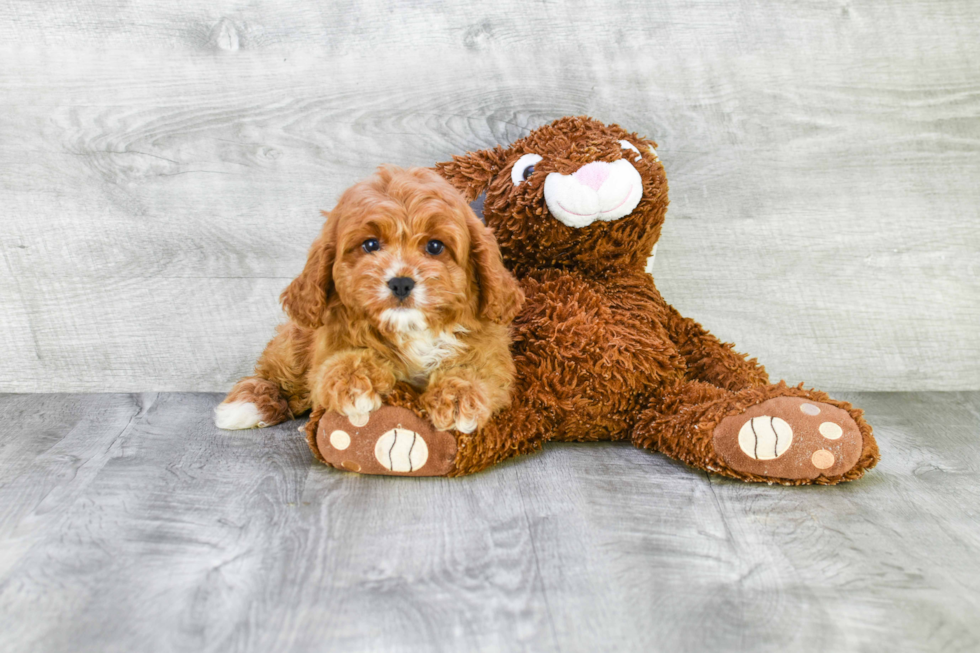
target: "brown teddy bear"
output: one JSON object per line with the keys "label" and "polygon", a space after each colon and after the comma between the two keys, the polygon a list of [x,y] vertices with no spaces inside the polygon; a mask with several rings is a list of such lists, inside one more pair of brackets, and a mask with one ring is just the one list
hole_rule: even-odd
{"label": "brown teddy bear", "polygon": [[[654,143],[624,129],[585,117],[564,117],[511,144],[458,157],[435,168],[471,201],[484,194],[484,219],[497,238],[505,263],[519,280],[527,301],[513,324],[513,352],[517,375],[512,404],[473,434],[437,431],[428,423],[415,389],[401,385],[363,428],[336,414],[315,410],[305,430],[316,458],[337,467],[393,475],[459,475],[475,472],[510,457],[538,450],[547,441],[629,440],[636,446],[658,451],[698,468],[738,479],[793,484],[831,484],[859,478],[879,461],[878,447],[860,411],[819,391],[770,383],[765,368],[719,340],[690,318],[683,317],[662,298],[644,267],[660,235],[668,203],[666,177]],[[428,444],[425,464],[402,464],[401,450],[420,438]],[[332,440],[353,443],[340,450],[330,444]]]}

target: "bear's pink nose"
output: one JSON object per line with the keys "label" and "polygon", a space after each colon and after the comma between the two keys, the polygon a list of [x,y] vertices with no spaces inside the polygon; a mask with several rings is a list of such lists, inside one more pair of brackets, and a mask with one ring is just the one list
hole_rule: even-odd
{"label": "bear's pink nose", "polygon": [[604,182],[610,176],[610,164],[603,162],[592,162],[578,169],[572,176],[579,182],[591,188],[597,192]]}

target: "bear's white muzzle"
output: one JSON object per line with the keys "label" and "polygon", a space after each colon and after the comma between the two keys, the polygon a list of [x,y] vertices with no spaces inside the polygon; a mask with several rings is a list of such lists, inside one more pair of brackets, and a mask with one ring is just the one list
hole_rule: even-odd
{"label": "bear's white muzzle", "polygon": [[640,174],[626,158],[613,162],[593,162],[581,167],[571,175],[550,172],[545,180],[544,195],[550,213],[563,224],[575,228],[585,227],[597,220],[612,221],[630,214],[642,198],[642,180]]}

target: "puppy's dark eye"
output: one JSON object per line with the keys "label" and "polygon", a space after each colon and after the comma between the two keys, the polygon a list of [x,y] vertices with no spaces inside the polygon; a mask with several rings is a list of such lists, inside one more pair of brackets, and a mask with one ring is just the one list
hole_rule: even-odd
{"label": "puppy's dark eye", "polygon": [[426,245],[425,249],[428,254],[435,256],[441,254],[444,250],[444,245],[441,241],[433,239],[429,241]]}
{"label": "puppy's dark eye", "polygon": [[380,250],[380,243],[378,239],[374,238],[366,239],[362,244],[362,249],[367,253],[371,253]]}
{"label": "puppy's dark eye", "polygon": [[535,169],[534,165],[533,165],[526,167],[522,174],[524,180],[527,180],[533,173]]}

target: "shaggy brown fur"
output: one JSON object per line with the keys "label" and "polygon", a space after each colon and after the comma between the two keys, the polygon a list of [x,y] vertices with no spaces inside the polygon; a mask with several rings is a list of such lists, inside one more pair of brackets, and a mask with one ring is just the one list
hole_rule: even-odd
{"label": "shaggy brown fur", "polygon": [[[254,376],[240,380],[216,412],[216,421],[233,429],[272,425],[314,408],[342,413],[354,422],[365,419],[400,382],[419,389],[421,405],[437,428],[470,432],[508,403],[515,369],[509,353],[508,324],[520,308],[523,296],[513,276],[504,267],[495,241],[457,191],[432,170],[382,167],[375,175],[345,191],[313,245],[303,272],[285,289],[280,300],[291,320],[279,328],[257,363]],[[412,279],[415,286],[402,298],[388,285],[392,279]],[[224,415],[242,410],[256,418],[232,426]]]}
{"label": "shaggy brown fur", "polygon": [[[629,440],[637,446],[658,451],[698,468],[749,481],[832,484],[858,478],[878,462],[878,448],[861,411],[817,391],[770,383],[763,367],[717,339],[692,319],[683,317],[661,297],[644,265],[661,232],[667,207],[667,181],[653,142],[621,128],[580,117],[564,118],[540,128],[506,148],[499,147],[458,157],[435,168],[471,200],[485,191],[485,220],[495,235],[507,266],[516,274],[528,301],[513,324],[517,375],[513,403],[474,434],[457,434],[458,451],[451,475],[471,473],[518,454],[536,451],[547,441]],[[804,413],[823,403],[844,408],[854,420],[844,438],[859,438],[860,458],[851,468],[837,475],[798,478],[791,474],[762,476],[741,471],[718,456],[712,436],[720,421],[768,399],[781,396],[805,398]],[[550,215],[543,188],[549,172],[570,175],[593,161],[615,162],[628,157],[642,178],[643,196],[633,211],[624,217],[577,228],[567,226]],[[513,182],[510,170],[521,156],[530,152],[543,157],[521,183]],[[404,387],[392,394],[388,402],[425,415],[412,391]],[[312,447],[318,418],[315,412],[308,430]],[[642,156],[622,147],[623,139],[637,148]]]}

